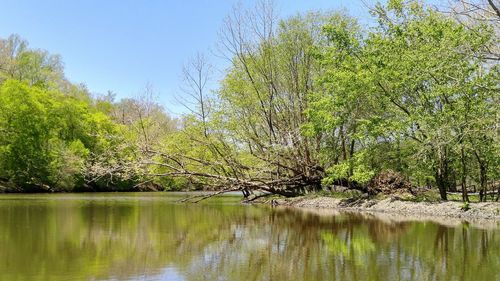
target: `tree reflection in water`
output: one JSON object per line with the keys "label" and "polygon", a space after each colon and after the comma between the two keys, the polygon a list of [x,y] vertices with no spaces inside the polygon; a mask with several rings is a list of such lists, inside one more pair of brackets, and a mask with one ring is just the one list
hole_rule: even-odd
{"label": "tree reflection in water", "polygon": [[296,210],[250,206],[214,201],[203,204],[175,204],[163,195],[131,196],[60,196],[33,196],[28,201],[23,197],[0,201],[0,280],[153,280],[157,279],[174,280],[495,280],[500,263],[500,232],[498,228],[487,230],[474,228],[467,224],[451,227],[429,222],[402,222],[381,219],[370,215],[341,213],[324,215]]}

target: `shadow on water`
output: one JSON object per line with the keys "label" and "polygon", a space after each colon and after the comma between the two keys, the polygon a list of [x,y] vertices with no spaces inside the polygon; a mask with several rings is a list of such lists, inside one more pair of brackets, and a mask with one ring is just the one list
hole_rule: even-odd
{"label": "shadow on water", "polygon": [[500,228],[480,229],[467,224],[450,226],[424,221],[415,222],[386,219],[366,214],[340,213],[322,214],[298,210],[239,205],[235,199],[214,200],[201,204],[177,204],[173,198],[160,195],[113,194],[109,195],[49,195],[25,197],[18,195],[0,199],[0,280],[496,280],[500,266]]}

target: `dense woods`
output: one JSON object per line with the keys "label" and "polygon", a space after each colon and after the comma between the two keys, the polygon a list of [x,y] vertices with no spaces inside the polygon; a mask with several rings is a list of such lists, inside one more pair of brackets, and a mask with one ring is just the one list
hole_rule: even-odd
{"label": "dense woods", "polygon": [[447,200],[447,192],[462,191],[462,200],[468,201],[468,190],[477,190],[484,201],[488,192],[500,192],[500,140],[499,48],[500,8],[491,1],[455,1],[443,11],[415,1],[392,0],[372,7],[371,12],[376,22],[373,26],[363,26],[354,18],[342,12],[311,12],[280,20],[271,3],[262,2],[253,10],[237,8],[224,20],[218,44],[219,55],[227,59],[229,66],[214,92],[207,87],[214,70],[205,56],[199,54],[183,69],[185,104],[190,110],[178,119],[170,117],[154,98],[154,90],[148,85],[139,97],[117,101],[112,94],[94,96],[82,85],[72,84],[65,78],[60,58],[41,50],[30,49],[25,41],[14,35],[0,42],[0,186],[14,191],[57,190],[209,189],[222,192],[238,190],[247,196],[257,190],[290,196],[338,185],[364,191],[377,176],[386,173],[398,174],[413,186],[438,189],[442,200]]}
{"label": "dense woods", "polygon": [[145,172],[128,164],[138,160],[140,152],[136,143],[145,143],[155,140],[176,128],[175,120],[168,117],[160,106],[151,101],[151,89],[146,88],[142,97],[114,102],[112,93],[99,97],[93,97],[84,86],[71,84],[64,76],[62,62],[58,56],[50,55],[46,51],[30,49],[27,43],[15,34],[0,42],[0,185],[4,189],[15,191],[48,191],[140,189],[137,184],[142,182]]}

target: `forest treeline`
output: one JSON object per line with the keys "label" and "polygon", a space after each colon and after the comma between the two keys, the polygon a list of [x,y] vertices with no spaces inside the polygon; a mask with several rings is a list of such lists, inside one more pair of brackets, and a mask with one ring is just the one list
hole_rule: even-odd
{"label": "forest treeline", "polygon": [[84,86],[72,84],[65,78],[60,58],[44,51],[31,49],[16,35],[0,41],[0,184],[24,190],[44,188],[53,190],[208,189],[223,192],[237,190],[247,195],[257,190],[286,195],[297,195],[335,185],[364,190],[381,173],[397,173],[413,185],[437,188],[443,201],[447,199],[447,192],[460,190],[466,202],[468,188],[476,186],[484,200],[488,186],[497,186],[500,179],[499,103],[500,9],[491,1],[455,1],[442,10],[417,1],[392,0],[370,8],[374,24],[361,25],[357,19],[342,12],[311,12],[280,19],[271,3],[262,1],[253,9],[235,8],[224,20],[217,46],[218,55],[227,59],[228,65],[216,89],[210,89],[215,71],[205,56],[197,55],[183,70],[182,103],[190,110],[180,118],[171,118],[154,99],[154,91],[148,86],[138,98],[115,101],[112,94],[94,97]]}
{"label": "forest treeline", "polygon": [[94,97],[84,85],[73,84],[64,76],[63,65],[59,56],[52,55],[45,51],[29,48],[27,42],[17,35],[13,35],[0,41],[0,190],[11,191],[76,191],[141,190],[137,184],[143,182],[145,170],[133,167],[128,163],[140,161],[138,144],[147,132],[148,141],[155,141],[169,132],[177,128],[177,121],[166,114],[162,107],[152,101],[152,89],[148,86],[139,97],[134,99],[124,99],[115,103],[113,93]]}

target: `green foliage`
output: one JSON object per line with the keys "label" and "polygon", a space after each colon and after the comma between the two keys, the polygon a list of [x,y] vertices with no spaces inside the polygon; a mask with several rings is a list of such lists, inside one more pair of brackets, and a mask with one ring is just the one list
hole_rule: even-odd
{"label": "green foliage", "polygon": [[[0,39],[0,180],[17,189],[38,191],[43,190],[130,190],[136,188],[137,184],[145,180],[147,170],[140,164],[142,160],[139,149],[159,142],[167,132],[175,130],[175,122],[165,114],[162,108],[147,98],[130,99],[115,103],[112,92],[103,97],[93,98],[84,86],[72,84],[65,79],[61,59],[45,51],[28,48],[28,44],[17,35],[13,35],[6,39]],[[174,184],[165,178],[162,184],[172,184],[179,188],[179,183]]]}
{"label": "green foliage", "polygon": [[50,140],[53,136],[50,131],[55,127],[54,121],[49,115],[48,110],[52,105],[48,97],[48,92],[37,88],[32,88],[20,82],[13,80],[9,80],[2,85],[0,89],[0,122],[2,131],[1,138],[1,170],[4,178],[10,178],[17,183],[40,183],[48,181],[51,158],[48,153]]}
{"label": "green foliage", "polygon": [[50,91],[38,86],[30,86],[23,82],[15,80],[7,80],[0,86],[0,128],[2,132],[0,139],[0,165],[2,173],[2,178],[6,178],[20,186],[27,185],[48,185],[58,189],[72,189],[77,183],[81,182],[86,163],[91,153],[97,153],[107,150],[112,143],[106,138],[107,134],[115,133],[114,126],[108,117],[98,112],[92,113],[87,103],[63,95],[56,91]]}
{"label": "green foliage", "polygon": [[[14,35],[0,42],[0,178],[18,185],[51,185],[65,190],[91,183],[105,189],[132,186],[152,175],[157,176],[146,180],[165,189],[220,187],[229,184],[270,190],[303,192],[306,188],[341,182],[364,186],[377,174],[386,170],[396,171],[417,186],[438,187],[441,199],[447,199],[447,191],[474,183],[484,191],[490,181],[498,181],[500,174],[500,142],[498,138],[499,86],[500,66],[485,54],[498,45],[497,30],[486,22],[466,27],[456,20],[417,1],[390,0],[386,5],[378,4],[371,12],[379,23],[371,29],[363,29],[355,19],[342,13],[311,13],[291,17],[276,24],[262,23],[255,13],[242,13],[228,18],[223,43],[232,62],[218,88],[208,99],[200,92],[192,114],[185,115],[179,123],[172,119],[154,102],[149,87],[143,97],[115,102],[113,92],[99,98],[92,98],[84,87],[71,84],[65,79],[60,58],[43,51],[29,49],[27,43]],[[200,74],[200,86],[205,83]]]}
{"label": "green foliage", "polygon": [[470,205],[469,202],[464,202],[461,207],[461,210],[464,211],[468,211],[470,209]]}
{"label": "green foliage", "polygon": [[[330,44],[318,52],[318,57],[324,69],[317,81],[316,91],[310,94],[311,103],[307,111],[309,122],[302,127],[307,136],[321,136],[325,143],[322,149],[322,163],[326,166],[328,177],[335,179],[342,178],[366,183],[374,172],[387,169],[393,169],[408,176],[416,185],[436,184],[443,192],[457,184],[452,179],[457,179],[461,172],[460,151],[464,150],[469,176],[479,182],[481,178],[499,178],[495,174],[498,169],[498,136],[494,129],[497,122],[498,102],[498,65],[491,66],[479,53],[494,41],[490,27],[482,25],[469,29],[464,28],[461,24],[416,2],[390,1],[386,7],[378,5],[374,12],[379,21],[379,27],[368,32],[361,32],[353,21],[336,19],[324,27],[323,31]],[[483,165],[483,171],[479,173],[478,165]]]}

